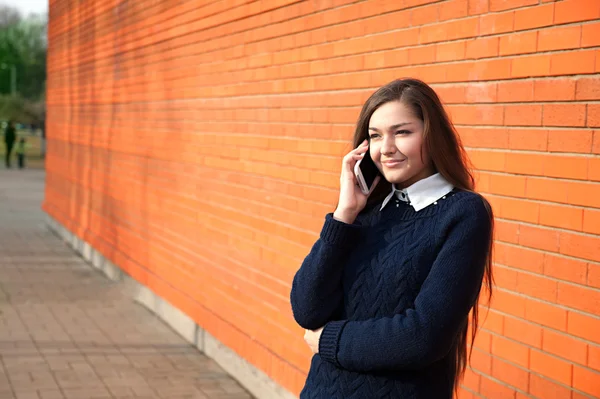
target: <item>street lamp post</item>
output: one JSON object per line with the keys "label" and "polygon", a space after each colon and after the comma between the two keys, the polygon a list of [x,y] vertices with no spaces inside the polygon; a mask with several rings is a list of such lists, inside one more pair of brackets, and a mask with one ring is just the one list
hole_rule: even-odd
{"label": "street lamp post", "polygon": [[13,64],[8,65],[4,63],[2,63],[1,65],[0,63],[0,68],[5,69],[7,69],[10,65],[11,73],[11,93],[14,97],[16,94],[16,85],[17,73],[16,66]]}

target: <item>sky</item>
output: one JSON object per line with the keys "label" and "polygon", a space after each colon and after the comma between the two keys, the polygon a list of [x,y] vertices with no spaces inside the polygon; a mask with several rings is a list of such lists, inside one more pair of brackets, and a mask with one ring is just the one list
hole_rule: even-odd
{"label": "sky", "polygon": [[0,0],[0,4],[8,5],[16,8],[20,10],[23,15],[26,15],[30,13],[47,13],[49,0]]}

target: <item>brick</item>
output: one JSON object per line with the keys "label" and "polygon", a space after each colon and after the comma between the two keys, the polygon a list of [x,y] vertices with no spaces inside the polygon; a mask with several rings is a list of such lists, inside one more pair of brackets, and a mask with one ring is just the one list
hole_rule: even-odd
{"label": "brick", "polygon": [[553,252],[557,252],[559,249],[559,234],[557,231],[528,225],[522,225],[520,228],[519,244],[529,247]]}
{"label": "brick", "polygon": [[485,150],[471,150],[467,152],[472,163],[477,169],[482,170],[500,171],[504,170],[505,164],[505,153],[490,152]]}
{"label": "brick", "polygon": [[511,267],[539,274],[543,274],[545,260],[544,257],[544,252],[539,251],[528,248],[517,246],[497,243],[496,247],[502,250],[502,257],[500,257],[500,253],[497,252],[498,261]]}
{"label": "brick", "polygon": [[489,309],[488,305],[485,305],[485,311],[482,311],[482,316],[480,320],[480,328],[488,330],[494,332],[498,334],[503,334],[504,316],[500,314]]}
{"label": "brick", "polygon": [[458,85],[452,85],[450,86],[435,86],[433,87],[443,104],[458,104],[466,102],[465,95],[465,87]]}
{"label": "brick", "polygon": [[477,15],[487,13],[489,10],[489,2],[486,0],[469,0],[468,3],[468,14],[471,15]]}
{"label": "brick", "polygon": [[[400,49],[396,50],[386,51],[383,56],[383,66],[387,67],[391,67],[407,65],[409,64],[409,49]],[[376,64],[372,64],[372,62],[376,62],[382,58],[380,57],[365,57],[365,68],[375,68],[380,66]]]}
{"label": "brick", "polygon": [[594,100],[600,97],[600,78],[595,76],[593,77],[585,77],[577,79],[576,84],[576,89],[575,100]]}
{"label": "brick", "polygon": [[529,367],[529,363],[530,349],[523,345],[499,336],[492,336],[492,346],[491,353],[496,356],[507,360],[520,366],[527,368]]}
{"label": "brick", "polygon": [[505,195],[509,196],[524,197],[525,195],[525,186],[526,180],[523,176],[505,175],[496,174],[490,176],[489,183],[491,192],[495,194]]}
{"label": "brick", "polygon": [[590,209],[583,209],[583,226],[582,231],[586,233],[595,234],[600,235],[600,210]]}
{"label": "brick", "polygon": [[581,284],[586,284],[586,271],[587,267],[586,262],[580,260],[572,259],[557,255],[546,253],[543,268],[543,273],[548,276],[563,280]]}
{"label": "brick", "polygon": [[490,0],[490,11],[495,12],[503,11],[511,9],[519,8],[538,4],[538,0]]}
{"label": "brick", "polygon": [[592,47],[600,45],[600,23],[596,22],[597,23],[593,23],[582,25],[581,47]]}
{"label": "brick", "polygon": [[600,238],[594,236],[590,236],[566,232],[560,232],[560,253],[571,256],[583,258],[599,262],[600,260],[600,254],[597,250],[600,243]]}
{"label": "brick", "polygon": [[575,99],[575,80],[571,79],[549,79],[547,80],[539,80],[534,82],[534,95],[535,101],[571,101]]}
{"label": "brick", "polygon": [[[589,162],[587,158],[577,156],[551,155],[546,157],[544,165],[544,171],[547,177],[559,177],[585,180],[588,176]],[[560,165],[556,163],[560,161]]]}
{"label": "brick", "polygon": [[594,157],[588,159],[589,163],[588,172],[588,180],[597,182],[600,181],[600,158]]}
{"label": "brick", "polygon": [[[593,73],[595,69],[595,54],[594,50],[580,50],[582,51],[577,51],[554,53],[550,56],[551,58],[550,65],[551,63],[549,74],[554,75],[565,75],[580,74]],[[576,64],[572,61],[576,59]]]}
{"label": "brick", "polygon": [[[546,76],[550,74],[551,70],[551,57],[555,56],[557,55],[537,54],[536,55],[524,56],[512,59],[512,72],[511,76],[514,78],[521,78],[539,76]],[[554,69],[561,71],[567,68],[565,65],[567,61],[563,61],[563,57],[556,61],[557,65]],[[555,74],[560,74],[556,72]]]}
{"label": "brick", "polygon": [[558,286],[558,302],[566,306],[599,316],[600,314],[600,293],[598,290],[586,287],[560,282]]}
{"label": "brick", "polygon": [[571,393],[571,389],[550,380],[546,377],[532,373],[531,372],[529,382],[529,390],[530,394],[537,398],[560,399],[570,397]]}
{"label": "brick", "polygon": [[577,389],[595,397],[600,396],[600,385],[597,383],[600,379],[600,373],[577,366],[574,366],[573,373],[573,381],[572,386]]}
{"label": "brick", "polygon": [[544,151],[548,150],[548,137],[549,133],[547,130],[531,129],[518,129],[514,128],[509,130],[509,148],[516,150],[523,150]]}
{"label": "brick", "polygon": [[590,397],[584,394],[578,393],[580,392],[573,391],[572,394],[572,399],[587,399]]}
{"label": "brick", "polygon": [[597,130],[593,132],[592,154],[600,154],[600,130]]}
{"label": "brick", "polygon": [[[507,152],[505,158],[505,167],[503,171],[516,174],[539,175],[544,175],[544,164],[545,156],[541,154],[536,154],[512,152]],[[536,215],[535,223],[539,222],[538,221],[537,217],[540,211],[536,209],[535,215]]]}
{"label": "brick", "polygon": [[539,210],[539,218],[540,224],[547,226],[556,227],[572,230],[581,231],[583,227],[583,208],[579,208],[545,203],[540,205]]}
{"label": "brick", "polygon": [[508,141],[509,137],[506,129],[502,129],[482,127],[478,128],[462,127],[459,130],[459,135],[464,146],[478,148],[476,147],[487,148],[508,148]]}
{"label": "brick", "polygon": [[587,119],[586,126],[591,127],[600,127],[600,104],[588,104],[587,107]]}
{"label": "brick", "polygon": [[519,228],[519,224],[513,222],[498,220],[496,220],[495,225],[495,238],[500,241],[514,244],[518,243]]}
{"label": "brick", "polygon": [[469,6],[469,0],[452,0],[447,2],[441,3],[439,7],[439,20],[443,21],[467,17],[469,14],[468,10]]}
{"label": "brick", "polygon": [[504,107],[496,105],[476,105],[472,106],[448,106],[447,109],[452,119],[453,123],[458,124],[483,125],[492,125],[501,124],[504,117]]}
{"label": "brick", "polygon": [[498,83],[498,102],[525,102],[534,100],[534,85],[532,81],[525,81],[517,80],[515,81],[510,81],[502,82]]}
{"label": "brick", "polygon": [[475,83],[475,82],[465,87],[465,97],[466,101],[475,103],[480,102],[496,102],[497,94],[497,85],[494,83]]}
{"label": "brick", "polygon": [[471,17],[454,21],[450,21],[443,24],[445,29],[447,30],[448,36],[447,35],[448,40],[455,40],[459,39],[470,38],[478,36],[479,28],[479,17]]}
{"label": "brick", "polygon": [[528,391],[529,381],[529,372],[522,368],[516,366],[497,358],[492,358],[492,376],[500,381],[505,382],[514,387],[526,392]]}
{"label": "brick", "polygon": [[600,371],[600,346],[589,344],[588,347],[587,366],[595,371]]}
{"label": "brick", "polygon": [[516,31],[540,28],[541,27],[553,25],[554,15],[554,4],[549,4],[536,7],[527,8],[514,11],[514,30]]}
{"label": "brick", "polygon": [[568,26],[564,27],[557,27],[548,29],[544,29],[539,31],[537,51],[554,51],[559,50],[574,49],[579,47],[581,42],[581,26]]}
{"label": "brick", "polygon": [[558,285],[556,281],[540,276],[519,272],[517,278],[516,291],[529,296],[551,302],[556,302],[557,296],[557,287]]}
{"label": "brick", "polygon": [[600,6],[593,0],[566,0],[555,4],[555,11],[554,24],[562,24],[596,19],[600,18]]}
{"label": "brick", "polygon": [[592,148],[593,132],[589,130],[553,130],[548,130],[548,151],[555,152],[591,153]]}
{"label": "brick", "polygon": [[570,385],[573,374],[573,366],[565,361],[532,348],[530,356],[531,356],[531,362],[530,366],[532,371],[536,372],[552,379],[566,385]]}
{"label": "brick", "polygon": [[566,104],[545,104],[543,107],[544,112],[543,121],[544,126],[557,126],[580,127],[585,126],[586,114],[586,104]]}
{"label": "brick", "polygon": [[483,58],[494,57],[498,56],[499,52],[499,44],[500,38],[496,37],[477,37],[466,41],[466,59],[478,59]]}
{"label": "brick", "polygon": [[435,53],[435,59],[437,62],[461,60],[465,59],[466,49],[466,41],[460,41],[456,42],[444,43],[437,44]]}
{"label": "brick", "polygon": [[464,388],[460,387],[458,390],[457,397],[459,399],[474,399],[474,394]]}
{"label": "brick", "polygon": [[485,397],[508,398],[515,398],[515,390],[505,385],[486,378],[481,378],[481,384],[480,393]]}
{"label": "brick", "polygon": [[502,58],[498,59],[486,60],[474,63],[472,70],[469,74],[470,80],[492,80],[503,79],[510,76],[511,64],[511,60],[507,58]]}
{"label": "brick", "polygon": [[492,308],[497,310],[503,312],[519,317],[525,317],[525,300],[521,297],[508,292],[495,290],[494,297],[492,303]]}
{"label": "brick", "polygon": [[499,216],[503,218],[522,221],[532,223],[537,223],[539,220],[539,205],[534,202],[523,202],[522,200],[506,198],[502,200],[501,211]]}
{"label": "brick", "polygon": [[543,329],[543,345],[542,349],[543,351],[582,365],[585,365],[587,361],[587,344],[579,339],[575,339],[566,334],[547,329]]}
{"label": "brick", "polygon": [[426,64],[434,62],[436,59],[436,45],[430,45],[426,46],[423,46],[412,48],[408,50],[408,60],[409,64]]}
{"label": "brick", "polygon": [[510,317],[505,317],[504,324],[504,333],[506,337],[533,347],[541,349],[542,345],[542,327],[521,319]]}
{"label": "brick", "polygon": [[593,183],[583,182],[571,182],[564,188],[569,191],[566,193],[569,203],[576,205],[596,207],[600,207],[600,198],[596,197],[600,194],[600,187]]}
{"label": "brick", "polygon": [[485,351],[488,352],[490,351],[491,343],[491,336],[488,332],[481,330],[479,330],[476,336],[475,341],[473,344],[474,347]]}
{"label": "brick", "polygon": [[507,105],[505,109],[504,125],[508,126],[540,126],[542,122],[542,105],[520,105]]}
{"label": "brick", "polygon": [[465,374],[462,385],[467,388],[474,391],[479,391],[480,381],[481,377],[480,374],[476,373],[471,369],[468,368],[465,372]]}
{"label": "brick", "polygon": [[491,372],[492,357],[488,354],[481,351],[477,349],[474,349],[471,356],[470,365],[474,370],[487,374],[490,374]]}
{"label": "brick", "polygon": [[432,4],[423,7],[419,7],[412,10],[410,14],[410,20],[411,26],[417,26],[434,23],[438,21],[439,17],[439,8],[440,8],[438,4]]}
{"label": "brick", "polygon": [[576,312],[570,311],[568,313],[568,325],[567,332],[572,335],[591,341],[597,344],[600,344],[600,319],[595,317]]}
{"label": "brick", "polygon": [[525,317],[529,320],[540,324],[549,327],[562,331],[566,331],[567,327],[567,311],[557,307],[553,304],[535,300],[527,300],[526,303]]}
{"label": "brick", "polygon": [[497,286],[507,290],[516,291],[517,281],[517,271],[506,268],[500,267],[496,267],[494,271],[494,281]]}
{"label": "brick", "polygon": [[537,31],[527,31],[529,32],[515,33],[500,37],[499,49],[499,53],[501,56],[505,55],[526,54],[535,52],[537,47],[538,35]]}
{"label": "brick", "polygon": [[503,13],[496,13],[483,15],[480,17],[479,32],[479,36],[484,36],[503,33],[512,32],[515,21],[513,12],[505,12]]}

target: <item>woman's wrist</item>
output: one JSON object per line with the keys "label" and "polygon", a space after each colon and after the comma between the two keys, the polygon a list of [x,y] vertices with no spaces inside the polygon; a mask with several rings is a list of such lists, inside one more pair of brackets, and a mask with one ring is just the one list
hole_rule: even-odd
{"label": "woman's wrist", "polygon": [[348,211],[349,210],[336,209],[333,214],[333,218],[338,221],[348,224],[353,224],[357,216],[356,212]]}

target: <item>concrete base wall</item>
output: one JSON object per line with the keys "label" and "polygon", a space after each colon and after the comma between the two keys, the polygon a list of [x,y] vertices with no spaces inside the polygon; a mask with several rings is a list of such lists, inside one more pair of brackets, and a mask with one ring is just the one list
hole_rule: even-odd
{"label": "concrete base wall", "polygon": [[122,271],[122,269],[105,258],[89,244],[78,237],[54,219],[47,215],[46,222],[50,229],[61,238],[90,264],[101,271],[110,279],[114,281],[120,281],[134,300],[148,308],[191,344],[215,361],[253,395],[260,399],[293,399],[297,397],[277,384],[265,374],[227,347],[197,324],[188,316]]}

